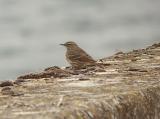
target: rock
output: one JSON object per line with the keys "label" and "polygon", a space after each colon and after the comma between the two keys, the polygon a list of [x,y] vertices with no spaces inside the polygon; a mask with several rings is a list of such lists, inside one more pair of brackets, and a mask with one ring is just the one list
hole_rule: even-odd
{"label": "rock", "polygon": [[54,67],[49,67],[43,70],[46,71],[50,71],[61,70],[58,66],[52,66]]}
{"label": "rock", "polygon": [[91,80],[89,78],[79,78],[80,82],[81,81]]}
{"label": "rock", "polygon": [[[5,119],[31,119],[29,118],[39,119],[107,119],[160,119],[160,77],[160,49],[159,45],[154,45],[154,47],[150,48],[136,50],[120,55],[123,53],[117,53],[121,56],[118,58],[114,58],[114,56],[104,58],[100,61],[103,65],[109,63],[110,65],[104,67],[105,72],[96,72],[96,67],[91,67],[87,69],[81,70],[76,72],[71,68],[62,69],[58,67],[50,67],[39,73],[34,73],[30,75],[22,76],[22,80],[18,79],[13,83],[21,85],[14,85],[11,87],[0,87],[1,92],[0,97],[0,118]],[[33,79],[28,79],[26,78],[35,78]],[[135,57],[137,60],[133,60]],[[24,83],[20,83],[24,81]],[[17,96],[19,97],[12,97]]]}
{"label": "rock", "polygon": [[11,86],[13,86],[13,82],[11,81],[4,81],[0,83],[0,87]]}
{"label": "rock", "polygon": [[50,67],[45,69],[43,72],[37,73],[34,74],[34,73],[29,74],[20,76],[16,79],[34,79],[49,78],[53,78],[51,77],[56,78],[60,77],[58,78],[67,77],[71,76],[70,72],[66,71],[67,70],[59,69],[61,68],[54,66],[56,67]]}
{"label": "rock", "polygon": [[18,85],[22,83],[22,82],[26,82],[26,80],[24,79],[17,79],[14,81],[15,82],[13,83]]}
{"label": "rock", "polygon": [[12,95],[10,96],[14,95],[14,92],[11,87],[4,87],[3,89],[2,87],[1,94],[6,95]]}

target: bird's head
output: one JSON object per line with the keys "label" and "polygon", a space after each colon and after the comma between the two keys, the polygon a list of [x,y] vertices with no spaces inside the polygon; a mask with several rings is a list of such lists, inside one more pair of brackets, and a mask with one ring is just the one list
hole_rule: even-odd
{"label": "bird's head", "polygon": [[71,41],[65,43],[63,44],[59,44],[62,45],[68,48],[76,47],[77,45],[75,42]]}

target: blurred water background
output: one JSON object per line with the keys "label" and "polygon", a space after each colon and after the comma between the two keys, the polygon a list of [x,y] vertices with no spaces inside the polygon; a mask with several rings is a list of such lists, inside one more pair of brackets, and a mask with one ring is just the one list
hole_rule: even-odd
{"label": "blurred water background", "polygon": [[124,52],[139,48],[143,48],[156,42],[160,42],[160,0],[0,0],[0,80],[16,78],[19,75],[26,73],[39,71],[44,69],[44,68],[56,65],[59,66],[68,66],[64,55],[65,49],[58,44],[68,41],[75,41],[91,55],[96,59],[109,56],[118,51],[124,51]]}

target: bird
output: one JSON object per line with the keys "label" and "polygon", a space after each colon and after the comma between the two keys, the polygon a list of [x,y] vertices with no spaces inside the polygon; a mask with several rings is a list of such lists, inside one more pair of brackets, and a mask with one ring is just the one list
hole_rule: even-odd
{"label": "bird", "polygon": [[67,50],[66,53],[66,58],[68,62],[72,67],[72,69],[77,70],[84,69],[91,66],[96,66],[96,61],[88,54],[74,42],[73,41],[69,41],[63,44],[59,44],[65,46]]}

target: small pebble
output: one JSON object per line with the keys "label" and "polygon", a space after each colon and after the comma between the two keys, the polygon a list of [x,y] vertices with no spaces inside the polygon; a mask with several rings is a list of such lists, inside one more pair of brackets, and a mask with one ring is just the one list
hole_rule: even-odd
{"label": "small pebble", "polygon": [[14,81],[14,84],[19,84],[23,82],[26,82],[26,80],[22,79],[18,79]]}
{"label": "small pebble", "polygon": [[13,86],[13,82],[11,81],[4,81],[0,83],[0,87],[11,86]]}
{"label": "small pebble", "polygon": [[80,82],[81,81],[91,80],[89,78],[79,78]]}
{"label": "small pebble", "polygon": [[1,91],[2,94],[5,95],[14,95],[14,93],[12,89],[13,88],[8,87],[4,87]]}

